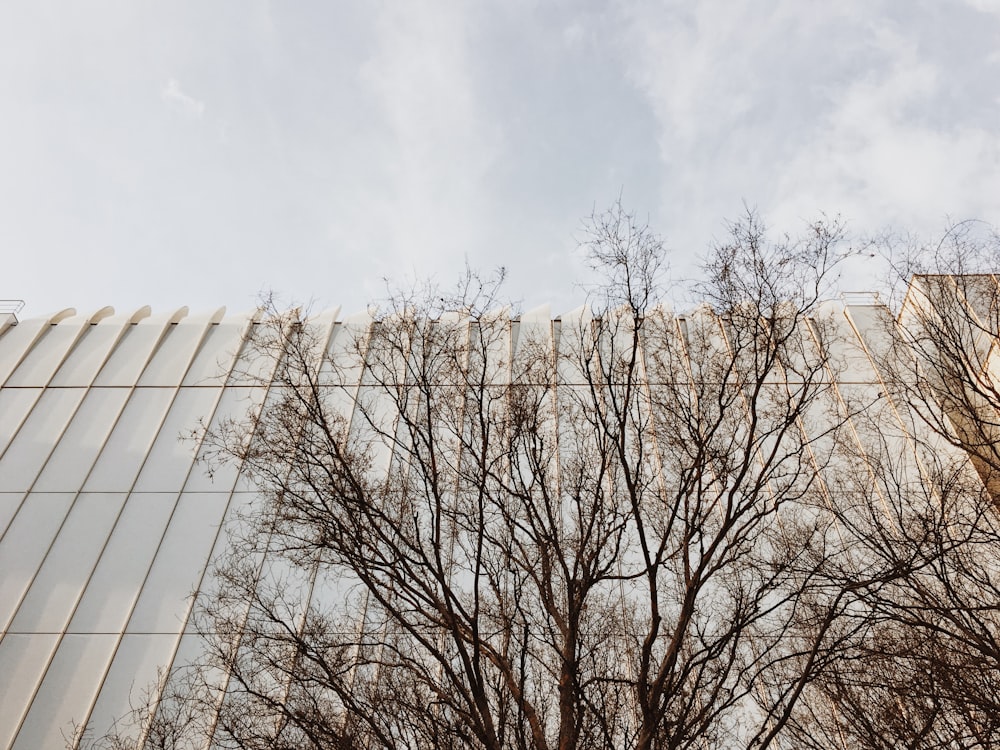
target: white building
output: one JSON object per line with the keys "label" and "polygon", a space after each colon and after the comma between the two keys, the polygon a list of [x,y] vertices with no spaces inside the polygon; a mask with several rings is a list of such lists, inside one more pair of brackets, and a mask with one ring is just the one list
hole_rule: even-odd
{"label": "white building", "polygon": [[[19,321],[7,315],[0,337],[0,749],[60,748],[76,739],[76,729],[84,725],[93,736],[103,735],[146,685],[197,649],[196,638],[188,632],[192,603],[212,559],[226,543],[222,527],[228,513],[253,501],[253,491],[231,467],[210,475],[198,460],[203,425],[246,412],[248,404],[261,402],[262,389],[233,371],[253,315],[188,314],[187,308],[153,315],[148,308],[124,315],[106,307],[89,315],[66,310],[51,316]],[[837,307],[835,318],[844,335],[856,343],[849,355],[851,388],[880,388],[861,340],[878,310],[869,302]],[[321,316],[322,325],[338,326],[337,312]]]}

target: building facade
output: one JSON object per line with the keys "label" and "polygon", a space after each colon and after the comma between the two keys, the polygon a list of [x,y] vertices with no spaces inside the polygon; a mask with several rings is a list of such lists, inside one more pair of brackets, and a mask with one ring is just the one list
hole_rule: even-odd
{"label": "building facade", "polygon": [[[121,315],[108,307],[88,315],[71,311],[16,322],[8,315],[0,339],[0,749],[58,748],[103,735],[170,669],[194,657],[199,645],[189,619],[199,591],[209,584],[212,560],[225,552],[227,518],[255,503],[255,490],[233,465],[208,467],[201,461],[205,429],[243,415],[266,399],[268,361],[253,362],[245,341],[257,322],[256,315],[191,314],[185,309],[153,315],[148,308]],[[856,304],[831,304],[825,309],[839,332],[842,388],[875,397],[882,386],[865,342],[886,311],[868,299]],[[368,325],[366,316],[344,319],[331,310],[312,321],[334,352],[339,331]],[[521,330],[534,325],[551,347],[558,347],[559,320],[542,307],[513,321]]]}

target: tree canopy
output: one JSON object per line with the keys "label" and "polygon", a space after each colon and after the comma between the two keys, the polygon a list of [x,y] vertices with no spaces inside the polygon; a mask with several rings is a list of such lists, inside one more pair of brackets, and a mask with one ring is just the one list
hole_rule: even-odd
{"label": "tree canopy", "polygon": [[668,309],[664,243],[619,205],[590,219],[586,247],[600,279],[582,308],[552,320],[547,310],[516,314],[503,302],[501,279],[468,273],[455,293],[429,286],[394,295],[383,308],[335,323],[295,310],[270,309],[249,335],[247,369],[268,391],[262,405],[210,435],[216,460],[238,463],[260,495],[232,529],[232,544],[197,606],[204,656],[156,685],[133,730],[94,742],[122,747],[343,748],[555,748],[991,747],[999,735],[1000,535],[995,506],[998,387],[994,350],[1000,328],[997,280],[992,275],[918,275],[897,315],[874,303],[852,311],[826,301],[846,249],[839,223],[817,222],[802,238],[770,241],[755,216],[737,224],[705,262],[705,277],[693,289],[701,304],[682,314]]}

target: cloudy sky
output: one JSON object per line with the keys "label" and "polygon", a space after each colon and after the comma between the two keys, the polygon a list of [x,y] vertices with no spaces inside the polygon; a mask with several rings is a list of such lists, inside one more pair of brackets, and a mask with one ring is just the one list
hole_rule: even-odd
{"label": "cloudy sky", "polygon": [[507,266],[510,295],[529,306],[550,300],[556,309],[575,306],[582,269],[576,246],[581,217],[619,196],[664,235],[678,269],[688,268],[748,205],[756,207],[773,228],[794,231],[822,213],[843,215],[856,235],[891,228],[934,235],[951,219],[1000,220],[1000,0],[674,0],[618,2],[503,2],[190,0],[185,2],[11,0],[0,5],[0,297],[25,298],[28,316],[74,305],[82,313],[110,303],[122,312],[138,307],[247,310],[265,288],[294,299],[358,309],[383,291],[382,278],[432,275],[447,283],[466,259],[475,267]]}

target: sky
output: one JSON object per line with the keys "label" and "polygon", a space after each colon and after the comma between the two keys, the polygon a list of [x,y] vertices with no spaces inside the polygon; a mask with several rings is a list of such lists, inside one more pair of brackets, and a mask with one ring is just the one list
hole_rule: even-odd
{"label": "sky", "polygon": [[[0,6],[0,297],[25,299],[27,317],[74,306],[82,314],[110,304],[123,313],[148,304],[156,311],[248,310],[269,289],[285,299],[353,312],[384,295],[386,277],[401,285],[426,276],[448,286],[463,266],[508,269],[507,294],[527,308],[551,302],[554,314],[578,306],[587,272],[579,246],[582,218],[620,198],[664,237],[675,275],[690,274],[732,221],[754,208],[775,233],[796,233],[823,215],[843,217],[853,238],[889,230],[933,238],[956,220],[1000,221],[1000,0],[662,0],[543,2],[244,0],[91,0],[87,3],[14,0]],[[864,264],[850,270],[850,285],[866,288]]]}

